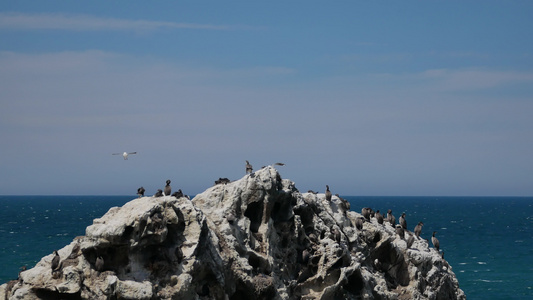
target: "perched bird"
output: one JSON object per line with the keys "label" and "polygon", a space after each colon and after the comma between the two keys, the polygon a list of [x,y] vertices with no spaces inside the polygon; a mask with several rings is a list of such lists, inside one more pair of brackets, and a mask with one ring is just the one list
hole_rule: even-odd
{"label": "perched bird", "polygon": [[365,208],[362,208],[362,214],[364,218],[368,221],[370,221],[371,211],[371,209],[367,207],[363,207]]}
{"label": "perched bird", "polygon": [[330,192],[329,187],[330,186],[326,185],[326,189],[325,196],[327,201],[331,201],[332,197],[332,193]]}
{"label": "perched bird", "polygon": [[111,155],[122,155],[124,159],[124,160],[128,160],[128,155],[138,154],[136,153],[138,152],[124,152],[122,153],[114,153]]}
{"label": "perched bird", "polygon": [[103,260],[102,256],[98,256],[95,263],[95,268],[97,272],[98,270],[98,273],[102,272],[104,269],[104,258]]}
{"label": "perched bird", "polygon": [[356,227],[358,230],[362,230],[363,228],[364,218],[362,217],[358,217],[355,222]]}
{"label": "perched bird", "polygon": [[407,215],[404,213],[403,212],[399,219],[399,223],[405,231],[407,229],[407,225],[405,217]]}
{"label": "perched bird", "polygon": [[52,273],[59,270],[60,266],[60,257],[56,249],[54,252],[55,256],[53,258],[51,262],[51,265]]}
{"label": "perched bird", "polygon": [[395,228],[396,229],[396,233],[400,236],[400,238],[404,239],[405,237],[405,232],[403,228],[400,224],[397,224]]}
{"label": "perched bird", "polygon": [[432,239],[431,239],[434,246],[437,251],[438,252],[439,252],[440,244],[439,240],[435,237],[436,231],[434,231],[432,235]]}
{"label": "perched bird", "polygon": [[164,189],[164,195],[166,196],[170,196],[171,194],[171,185],[170,187],[171,180],[166,180],[166,185]]}
{"label": "perched bird", "polygon": [[251,174],[253,172],[253,168],[251,164],[250,165],[249,161],[246,160],[246,164],[245,168],[246,174]]}
{"label": "perched bird", "polygon": [[163,195],[163,191],[160,189],[158,189],[156,193],[155,195],[154,193],[154,197],[162,197]]}
{"label": "perched bird", "polygon": [[387,222],[393,227],[395,227],[396,220],[392,213],[392,210],[390,209],[388,209],[387,214]]}
{"label": "perched bird", "polygon": [[172,196],[173,196],[179,199],[180,198],[184,196],[181,189],[177,190],[179,191],[173,193]]}
{"label": "perched bird", "polygon": [[231,182],[228,178],[219,178],[219,179],[215,181],[215,185],[222,184],[227,184]]}
{"label": "perched bird", "polygon": [[424,226],[423,222],[420,222],[415,226],[414,231],[415,235],[419,240],[421,232],[422,228],[423,224]]}
{"label": "perched bird", "polygon": [[145,190],[144,187],[141,186],[141,187],[137,189],[137,195],[140,197],[138,198],[144,197]]}
{"label": "perched bird", "polygon": [[340,196],[339,194],[335,194],[336,198],[337,196],[341,201],[341,207],[345,212],[350,210],[350,203],[345,199],[341,197]]}
{"label": "perched bird", "polygon": [[381,214],[379,210],[377,210],[375,215],[376,221],[377,219],[378,224],[383,224],[384,220],[384,218],[382,214]]}
{"label": "perched bird", "polygon": [[413,244],[415,240],[413,236],[413,234],[406,230],[407,232],[408,237],[407,240],[407,248],[411,248],[411,247]]}

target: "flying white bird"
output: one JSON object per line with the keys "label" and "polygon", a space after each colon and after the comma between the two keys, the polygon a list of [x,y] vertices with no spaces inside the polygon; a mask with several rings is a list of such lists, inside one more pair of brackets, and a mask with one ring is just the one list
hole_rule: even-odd
{"label": "flying white bird", "polygon": [[128,155],[138,154],[136,153],[138,152],[124,152],[122,153],[114,153],[111,155],[122,155],[124,159],[124,160],[128,160]]}

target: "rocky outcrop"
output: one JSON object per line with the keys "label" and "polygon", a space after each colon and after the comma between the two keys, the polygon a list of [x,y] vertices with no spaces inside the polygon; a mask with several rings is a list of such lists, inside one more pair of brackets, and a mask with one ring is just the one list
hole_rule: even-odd
{"label": "rocky outcrop", "polygon": [[418,239],[408,231],[402,239],[390,225],[381,225],[372,217],[359,231],[354,224],[361,215],[348,209],[349,203],[335,195],[328,202],[324,194],[300,193],[291,181],[282,179],[274,167],[266,167],[237,181],[211,187],[191,200],[166,196],[157,198],[145,197],[133,200],[121,207],[114,207],[87,228],[85,236],[75,238],[73,242],[58,251],[61,261],[56,272],[51,269],[53,254],[43,257],[35,267],[21,273],[19,279],[0,286],[0,298],[11,299],[466,299],[450,266],[424,239]]}

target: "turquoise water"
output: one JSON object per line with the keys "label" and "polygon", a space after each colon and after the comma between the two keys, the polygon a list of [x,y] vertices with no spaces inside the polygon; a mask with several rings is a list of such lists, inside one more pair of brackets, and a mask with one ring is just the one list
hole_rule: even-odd
{"label": "turquoise water", "polygon": [[[421,237],[430,239],[432,231],[436,231],[445,257],[452,267],[459,280],[460,286],[465,292],[468,299],[533,299],[533,197],[524,198],[504,197],[344,197],[350,201],[352,210],[360,212],[361,208],[367,206],[383,212],[390,208],[398,220],[402,212],[406,212],[408,227],[411,231],[419,220],[425,223]],[[85,228],[92,223],[93,219],[101,216],[114,206],[120,206],[134,198],[130,196],[0,196],[0,263],[3,267],[0,271],[0,284],[16,278],[21,266],[33,267],[41,258],[70,243],[75,236],[85,235]]]}

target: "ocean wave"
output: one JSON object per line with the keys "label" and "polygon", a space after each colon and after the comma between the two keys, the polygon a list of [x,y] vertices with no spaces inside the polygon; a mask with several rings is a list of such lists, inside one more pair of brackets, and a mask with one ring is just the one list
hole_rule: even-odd
{"label": "ocean wave", "polygon": [[490,283],[501,282],[505,282],[502,280],[491,280],[481,279],[477,279],[473,281],[484,282]]}
{"label": "ocean wave", "polygon": [[488,263],[484,262],[476,262],[481,265],[485,265]]}

